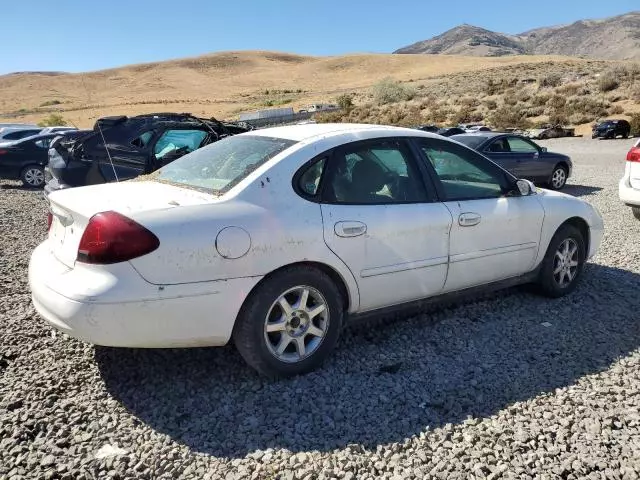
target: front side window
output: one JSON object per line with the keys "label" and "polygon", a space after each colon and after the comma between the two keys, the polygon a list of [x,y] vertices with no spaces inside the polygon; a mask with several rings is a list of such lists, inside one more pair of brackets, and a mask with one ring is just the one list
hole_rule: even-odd
{"label": "front side window", "polygon": [[332,160],[332,164],[328,171],[325,193],[326,200],[332,203],[357,204],[384,204],[421,202],[426,201],[426,194],[419,171],[412,162],[410,155],[399,141],[389,140],[348,145],[337,150]]}
{"label": "front side window", "polygon": [[153,136],[153,131],[148,131],[143,133],[132,141],[131,142],[132,145],[139,148],[143,148],[147,146]]}
{"label": "front side window", "polygon": [[487,150],[492,153],[507,153],[511,151],[510,146],[506,138],[499,138],[494,141],[490,145]]}
{"label": "front side window", "polygon": [[525,140],[517,137],[508,137],[507,142],[508,140],[509,147],[511,152],[520,153],[534,153],[538,152],[537,148],[533,145]]}
{"label": "front side window", "polygon": [[49,148],[50,145],[52,140],[51,138],[47,138],[39,140],[38,140],[34,142],[36,146],[37,146],[40,148]]}
{"label": "front side window", "polygon": [[197,150],[206,136],[206,132],[201,130],[166,130],[158,140],[154,148],[154,153],[157,159],[162,159],[169,155],[183,155]]}
{"label": "front side window", "polygon": [[253,135],[238,135],[225,138],[199,149],[180,158],[160,169],[150,176],[150,179],[180,185],[189,186],[213,193],[224,193],[248,176],[252,172],[270,159],[297,143],[291,140]]}
{"label": "front side window", "polygon": [[465,148],[450,142],[432,140],[421,142],[421,149],[433,167],[442,185],[446,200],[462,200],[488,198],[501,197],[506,187],[506,176],[501,169],[481,156]]}

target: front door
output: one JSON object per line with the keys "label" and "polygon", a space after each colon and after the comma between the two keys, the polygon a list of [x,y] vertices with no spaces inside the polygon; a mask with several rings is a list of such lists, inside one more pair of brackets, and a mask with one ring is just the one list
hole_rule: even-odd
{"label": "front door", "polygon": [[357,281],[360,295],[360,310],[365,311],[431,296],[441,292],[444,286],[447,270],[449,234],[452,223],[451,213],[443,204],[433,201],[435,192],[426,188],[418,166],[407,144],[402,139],[384,139],[349,144],[337,150],[330,160],[323,184],[323,201],[321,206],[325,243],[350,269]]}
{"label": "front door", "polygon": [[540,151],[537,146],[530,141],[521,137],[510,136],[506,138],[511,152],[516,159],[516,167],[514,173],[517,178],[525,178],[537,181],[544,179],[545,181],[549,176],[549,166],[545,162],[540,160]]}
{"label": "front door", "polygon": [[439,193],[454,220],[450,235],[449,268],[444,291],[454,291],[520,275],[532,270],[538,251],[544,211],[535,195],[523,197],[507,194],[513,186],[513,179],[482,156],[466,148],[449,142],[433,139],[419,140],[420,149],[424,154],[438,182]]}

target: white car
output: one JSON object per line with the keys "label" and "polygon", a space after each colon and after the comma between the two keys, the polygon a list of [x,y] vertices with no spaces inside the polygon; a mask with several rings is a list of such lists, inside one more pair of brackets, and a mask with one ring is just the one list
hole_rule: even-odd
{"label": "white car", "polygon": [[639,139],[627,154],[624,177],[619,181],[619,198],[625,205],[630,206],[635,217],[640,221],[640,141]]}
{"label": "white car", "polygon": [[295,375],[316,368],[335,346],[345,322],[351,319],[479,288],[492,288],[534,281],[551,297],[563,296],[575,288],[586,260],[595,254],[603,234],[603,221],[598,211],[582,199],[536,188],[528,180],[518,180],[482,155],[456,142],[419,130],[370,125],[318,124],[270,128],[230,137],[190,153],[146,177],[117,184],[96,185],[53,192],[49,196],[51,215],[48,239],[35,249],[30,260],[29,279],[34,307],[52,326],[74,337],[99,345],[129,347],[174,347],[221,346],[232,340],[246,361],[258,371],[269,376]]}

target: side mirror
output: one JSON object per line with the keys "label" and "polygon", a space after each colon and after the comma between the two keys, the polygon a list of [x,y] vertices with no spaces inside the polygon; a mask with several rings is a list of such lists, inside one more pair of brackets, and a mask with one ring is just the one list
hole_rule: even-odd
{"label": "side mirror", "polygon": [[548,151],[547,147],[541,147],[541,151],[544,153],[546,153]]}
{"label": "side mirror", "polygon": [[535,187],[533,183],[528,180],[524,179],[517,179],[516,184],[517,188],[521,196],[527,196],[531,195],[536,192],[535,191]]}

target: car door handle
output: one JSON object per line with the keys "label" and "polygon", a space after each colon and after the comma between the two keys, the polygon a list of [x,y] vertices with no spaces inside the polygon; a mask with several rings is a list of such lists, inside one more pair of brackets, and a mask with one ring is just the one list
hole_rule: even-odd
{"label": "car door handle", "polygon": [[356,237],[365,234],[367,230],[366,224],[356,221],[340,221],[335,224],[334,227],[335,234],[340,237]]}
{"label": "car door handle", "polygon": [[467,213],[463,213],[459,215],[459,225],[465,227],[474,226],[480,223],[482,217],[478,214],[469,212]]}

